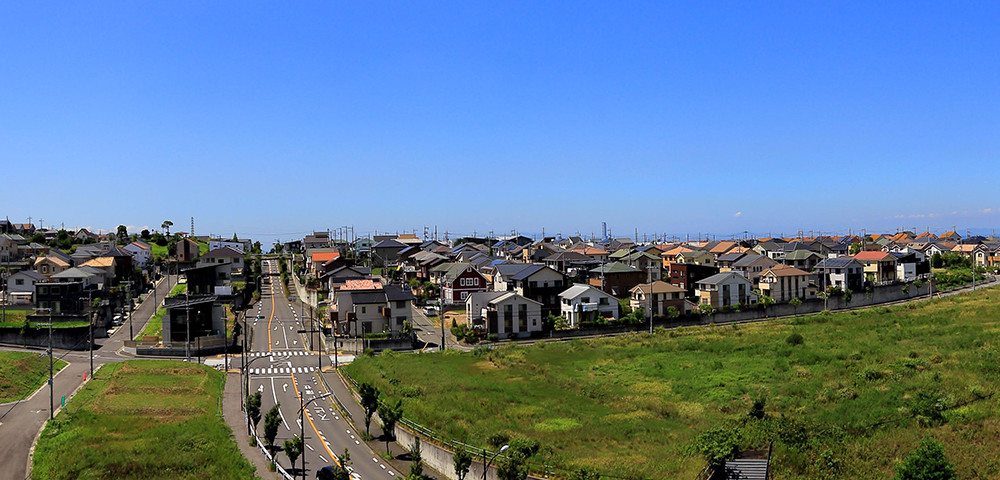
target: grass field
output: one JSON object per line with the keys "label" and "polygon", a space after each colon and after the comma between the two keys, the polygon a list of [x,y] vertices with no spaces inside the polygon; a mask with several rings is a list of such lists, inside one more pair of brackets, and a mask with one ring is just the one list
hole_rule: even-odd
{"label": "grass field", "polygon": [[[695,478],[707,462],[693,447],[699,435],[719,427],[734,433],[741,448],[763,447],[774,440],[772,479],[854,478],[891,478],[894,466],[926,435],[940,440],[957,467],[958,478],[1000,478],[1000,415],[995,395],[1000,378],[999,291],[992,289],[932,301],[732,327],[692,327],[673,331],[505,348],[491,352],[377,356],[359,359],[343,368],[359,382],[368,381],[391,398],[402,398],[405,416],[450,438],[484,447],[486,438],[497,431],[538,440],[544,449],[536,460],[567,469],[586,466],[619,478]],[[766,397],[766,420],[750,420],[747,414],[755,398]]]}
{"label": "grass field", "polygon": [[[49,360],[47,356],[42,356],[36,353],[0,351],[0,403],[7,403],[25,398],[37,389],[45,384],[48,377]],[[67,363],[57,359],[54,363],[54,372],[59,372]]]}
{"label": "grass field", "polygon": [[140,479],[164,478],[179,479],[244,479],[252,477],[254,469],[241,454],[229,428],[222,419],[219,404],[225,375],[208,367],[176,361],[132,361],[106,365],[97,377],[89,382],[56,418],[46,426],[38,442],[33,459],[32,479],[66,479],[89,478]]}
{"label": "grass field", "polygon": [[[142,331],[135,336],[134,340],[140,340],[144,336],[159,336],[162,332],[162,318],[166,311],[163,307],[157,309],[153,316],[143,329]],[[172,288],[168,296],[177,295],[186,292],[187,285],[185,284],[179,284]]]}

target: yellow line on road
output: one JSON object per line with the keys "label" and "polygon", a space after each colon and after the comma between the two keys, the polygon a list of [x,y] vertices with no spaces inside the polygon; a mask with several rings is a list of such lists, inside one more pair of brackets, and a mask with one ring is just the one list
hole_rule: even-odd
{"label": "yellow line on road", "polygon": [[[341,465],[337,456],[332,452],[323,439],[313,421],[309,412],[305,411],[305,415],[316,435],[317,440],[319,440],[321,444],[331,457],[333,462],[334,462],[339,466]],[[294,389],[298,398],[302,404],[301,394],[298,389],[294,374],[291,374]]]}

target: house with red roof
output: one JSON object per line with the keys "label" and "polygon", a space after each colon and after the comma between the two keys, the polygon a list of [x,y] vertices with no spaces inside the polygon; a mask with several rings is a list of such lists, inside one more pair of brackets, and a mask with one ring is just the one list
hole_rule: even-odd
{"label": "house with red roof", "polygon": [[887,252],[881,251],[862,251],[853,257],[860,262],[864,266],[863,270],[866,282],[870,282],[876,284],[890,283],[896,281],[896,257]]}

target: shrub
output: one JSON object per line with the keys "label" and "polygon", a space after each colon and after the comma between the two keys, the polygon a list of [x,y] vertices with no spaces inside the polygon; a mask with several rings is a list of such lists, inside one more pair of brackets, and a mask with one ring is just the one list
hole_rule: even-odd
{"label": "shrub", "polygon": [[956,478],[954,467],[946,458],[943,447],[939,442],[929,438],[924,438],[917,447],[896,469],[896,480],[951,480]]}
{"label": "shrub", "polygon": [[794,346],[802,344],[805,341],[802,335],[798,333],[791,333],[786,339],[787,343]]}

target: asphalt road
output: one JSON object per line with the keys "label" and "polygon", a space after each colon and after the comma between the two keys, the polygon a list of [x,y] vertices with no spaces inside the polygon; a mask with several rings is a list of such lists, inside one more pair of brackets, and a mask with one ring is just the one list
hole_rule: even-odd
{"label": "asphalt road", "polygon": [[[296,331],[311,329],[307,324],[304,328],[299,305],[291,302],[285,295],[278,279],[278,266],[275,260],[263,260],[263,270],[274,283],[266,281],[262,287],[261,301],[250,312],[253,349],[247,353],[248,367],[250,374],[250,391],[259,391],[262,395],[262,418],[273,405],[280,403],[279,412],[282,419],[275,444],[279,445],[304,430],[306,478],[314,478],[317,469],[329,465],[347,448],[351,458],[355,478],[364,480],[402,478],[406,476],[385,462],[363,442],[348,420],[342,417],[330,397],[314,401],[307,408],[304,417],[304,426],[300,421],[300,400],[306,403],[320,395],[317,369],[332,367],[329,355],[309,350],[309,341],[306,335]],[[287,469],[289,465],[287,456],[280,451],[276,456],[280,464]],[[296,463],[293,475],[301,475],[302,461],[301,457]],[[263,433],[263,419],[257,429]]]}
{"label": "asphalt road", "polygon": [[[26,400],[0,405],[0,476],[0,480],[24,480],[27,475],[27,466],[30,461],[29,454],[35,438],[49,417],[49,388],[43,387]],[[54,355],[69,364],[54,376],[53,386],[54,402],[57,414],[63,394],[67,397],[67,404],[71,404],[72,395],[83,383],[84,375],[90,376],[90,352],[64,351],[55,350]],[[95,340],[94,355],[94,366],[95,370],[101,365],[133,358],[121,352],[124,341],[128,340],[129,331],[127,322],[108,338]],[[132,314],[133,330],[139,333],[155,312],[153,297],[149,294]],[[156,285],[156,303],[160,303],[172,286],[165,278]],[[47,354],[44,349],[3,348],[9,350],[33,351],[42,355]],[[170,276],[170,282],[176,282],[176,277]]]}

